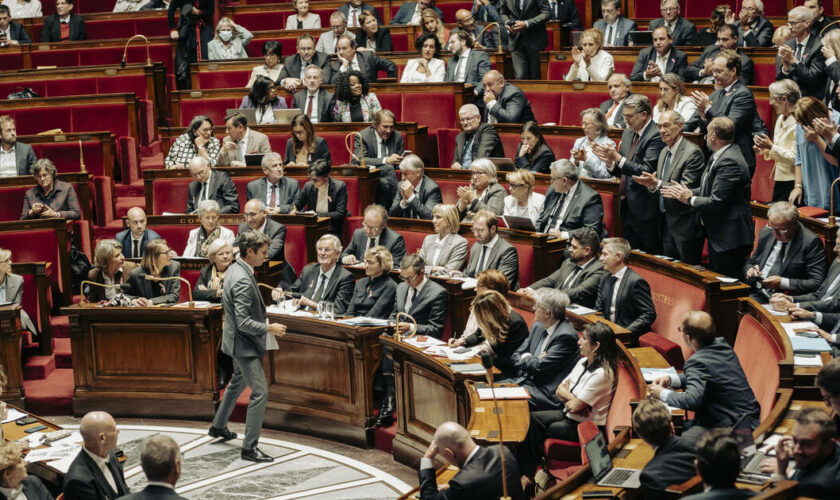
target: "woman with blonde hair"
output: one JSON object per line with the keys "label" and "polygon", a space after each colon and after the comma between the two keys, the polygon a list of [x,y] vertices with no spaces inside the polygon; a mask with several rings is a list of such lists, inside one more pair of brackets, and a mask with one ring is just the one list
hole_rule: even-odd
{"label": "woman with blonde hair", "polygon": [[[837,112],[832,116],[823,102],[810,96],[799,99],[793,109],[793,115],[797,122],[795,135],[796,151],[794,163],[794,187],[789,197],[788,201],[795,204],[821,208],[830,210],[830,185],[838,175],[838,160],[826,152],[827,143],[814,129],[814,120],[821,118],[828,120],[836,125],[837,121]],[[840,189],[835,188],[835,199],[840,199]]]}
{"label": "woman with blonde hair", "polygon": [[[12,268],[12,251],[0,248],[0,303],[11,304],[22,304],[23,282],[23,277],[11,272]],[[25,310],[21,309],[20,314],[22,328],[31,332],[37,336],[38,331]]]}
{"label": "woman with blonde hair", "polygon": [[207,51],[209,60],[247,59],[248,55],[245,48],[253,38],[253,34],[245,28],[236,24],[228,17],[222,17],[217,23],[213,40],[209,41]]}
{"label": "woman with blonde hair", "polygon": [[432,275],[440,275],[447,274],[451,271],[461,271],[466,263],[468,248],[468,241],[463,237],[459,235],[460,225],[458,210],[454,205],[444,204],[438,204],[432,210],[433,216],[432,221],[435,233],[426,236],[418,253],[426,263],[426,273]]}
{"label": "woman with blonde hair", "polygon": [[610,174],[604,161],[600,160],[593,152],[592,148],[593,144],[609,145],[615,147],[615,143],[607,134],[609,128],[604,114],[598,107],[592,107],[581,112],[581,125],[584,136],[576,139],[572,149],[570,159],[580,170],[580,177],[604,179],[609,178]]}
{"label": "woman with blonde hair", "polygon": [[[821,38],[822,47],[821,51],[827,60],[832,58],[836,59],[840,53],[840,30],[836,29],[831,29]],[[837,87],[840,82],[840,64],[834,64],[826,65],[826,73],[832,82],[827,95],[829,107],[840,112],[840,104],[836,97],[836,91]]]}
{"label": "woman with blonde hair", "polygon": [[[500,271],[496,269],[489,269],[476,274],[476,294],[489,290],[494,290],[506,297],[510,289],[509,281],[505,275]],[[453,337],[449,339],[448,344],[451,347],[456,347],[464,345],[466,338],[475,333],[478,329],[476,318],[473,310],[471,309],[461,337],[457,337],[457,332],[453,332]]]}
{"label": "woman with blonde hair", "polygon": [[566,81],[607,81],[614,71],[614,59],[608,52],[602,49],[604,41],[603,35],[600,30],[593,28],[583,32],[580,39],[581,47],[573,46],[571,50],[571,55],[574,62],[565,78]]}
{"label": "woman with blonde hair", "polygon": [[774,33],[772,39],[772,44],[773,48],[777,48],[783,45],[793,37],[790,27],[786,24],[777,28]]}
{"label": "woman with blonde hair", "polygon": [[421,16],[422,34],[427,34],[434,35],[437,39],[441,47],[445,47],[449,37],[449,30],[445,28],[437,12],[431,8],[422,9]]}
{"label": "woman with blonde hair", "polygon": [[687,96],[684,84],[680,77],[674,73],[667,73],[661,77],[659,84],[659,99],[653,110],[653,119],[654,123],[658,123],[659,115],[666,110],[673,110],[680,114],[686,123],[695,114],[697,109],[692,99]]}
{"label": "woman with blonde hair", "polygon": [[208,265],[201,269],[200,274],[193,293],[193,299],[215,303],[221,303],[221,299],[225,274],[226,271],[232,263],[234,259],[232,246],[227,242],[221,239],[217,239],[207,246],[207,257],[209,261]]}
{"label": "woman with blonde hair", "polygon": [[141,307],[152,307],[158,304],[174,304],[178,302],[180,297],[180,279],[156,281],[147,278],[168,278],[180,276],[180,263],[171,259],[171,249],[164,239],[156,239],[147,243],[140,267],[134,269],[129,275],[127,295],[133,298],[132,304]]}
{"label": "woman with blonde hair", "polygon": [[754,135],[754,149],[757,154],[763,154],[765,160],[774,162],[771,174],[774,180],[772,201],[787,201],[795,185],[795,169],[794,165],[797,147],[795,140],[797,122],[792,112],[801,95],[798,85],[790,79],[784,79],[770,84],[768,88],[770,104],[778,117],[775,126],[772,140],[765,134]]}
{"label": "woman with blonde hair", "polygon": [[537,220],[542,212],[545,199],[545,195],[534,192],[535,182],[535,177],[531,171],[524,169],[517,169],[506,174],[506,179],[510,187],[510,194],[504,198],[504,208],[503,215],[507,216],[526,217],[530,218],[535,225]]}
{"label": "woman with blonde hair", "polygon": [[357,281],[354,290],[346,315],[370,317],[380,319],[389,319],[396,296],[396,284],[390,275],[393,263],[393,257],[389,250],[380,244],[366,251],[364,258],[365,277]]}
{"label": "woman with blonde hair", "polygon": [[[122,245],[115,239],[106,239],[98,241],[94,252],[94,268],[89,271],[87,280],[106,285],[118,285],[124,283],[130,274],[138,265],[132,262],[126,262],[122,252]],[[84,292],[90,302],[96,302],[113,299],[121,291],[117,288],[107,288],[88,285]]]}
{"label": "woman with blonde hair", "polygon": [[22,450],[16,442],[2,442],[0,446],[0,491],[3,498],[16,499],[26,498],[26,500],[52,500],[53,497],[38,477],[27,474],[27,465],[23,458]]}
{"label": "woman with blonde hair", "polygon": [[219,238],[233,246],[235,239],[233,231],[222,226],[219,221],[219,204],[214,200],[204,200],[198,204],[198,208],[197,212],[200,225],[199,227],[190,231],[187,244],[182,255],[185,257],[207,257],[207,246],[215,240]]}

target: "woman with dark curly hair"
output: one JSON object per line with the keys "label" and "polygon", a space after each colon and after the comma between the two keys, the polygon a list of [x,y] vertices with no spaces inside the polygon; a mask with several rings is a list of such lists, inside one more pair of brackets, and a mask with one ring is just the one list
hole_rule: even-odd
{"label": "woman with dark curly hair", "polygon": [[441,49],[441,45],[436,36],[432,34],[421,34],[415,41],[415,48],[419,52],[421,57],[415,59],[409,60],[403,72],[400,83],[410,83],[443,82],[445,74],[445,63],[439,57]]}
{"label": "woman with dark curly hair", "polygon": [[386,28],[380,26],[376,17],[371,11],[363,11],[359,18],[359,22],[361,27],[356,34],[356,43],[359,51],[367,49],[377,52],[391,52],[394,50],[390,31]]}
{"label": "woman with dark curly hair", "polygon": [[383,108],[374,93],[369,92],[369,83],[362,73],[356,70],[340,73],[335,84],[335,103],[333,111],[335,122],[367,122],[371,121],[375,113]]}
{"label": "woman with dark curly hair", "polygon": [[307,167],[317,160],[321,159],[325,161],[327,165],[331,165],[331,156],[327,143],[323,138],[315,136],[314,128],[308,116],[304,114],[298,114],[293,119],[291,123],[292,136],[287,140],[285,157],[287,166],[302,167]]}
{"label": "woman with dark curly hair", "polygon": [[275,124],[273,109],[287,109],[287,105],[285,101],[276,95],[275,88],[275,83],[270,78],[263,76],[258,76],[250,90],[248,96],[244,97],[238,109],[255,109],[256,118],[257,124]]}

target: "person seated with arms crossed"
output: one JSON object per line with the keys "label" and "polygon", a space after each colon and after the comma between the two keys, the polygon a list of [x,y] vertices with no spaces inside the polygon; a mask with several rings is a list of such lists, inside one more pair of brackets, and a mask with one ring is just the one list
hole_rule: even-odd
{"label": "person seated with arms crossed", "polygon": [[120,243],[124,257],[129,258],[141,258],[148,242],[152,240],[160,238],[159,234],[152,230],[147,228],[148,221],[145,213],[143,209],[139,207],[134,207],[128,210],[126,218],[127,218],[129,229],[121,231],[115,235],[116,241]]}
{"label": "person seated with arms crossed", "polygon": [[200,224],[198,228],[190,230],[188,240],[184,251],[182,257],[207,257],[207,246],[218,238],[234,247],[235,237],[233,232],[220,224],[218,203],[214,200],[205,200],[199,203],[197,213]]}
{"label": "person seated with arms crossed", "polygon": [[598,157],[593,151],[593,145],[598,144],[603,146],[616,147],[615,143],[608,135],[609,126],[603,111],[594,107],[585,109],[581,113],[581,128],[584,135],[576,139],[571,151],[570,159],[580,170],[580,176],[585,178],[608,179],[611,175],[605,162]]}
{"label": "person seated with arms crossed", "polygon": [[[129,261],[125,261],[121,244],[117,240],[109,239],[97,241],[94,253],[94,267],[88,273],[87,280],[104,285],[119,285],[125,283],[130,274],[138,265]],[[121,292],[120,288],[110,287],[101,287],[88,285],[83,292],[89,301],[94,303],[112,299]],[[0,249],[0,260],[4,256]],[[2,262],[0,261],[0,270],[2,270]],[[24,310],[20,311],[25,314]]]}
{"label": "person seated with arms crossed", "polygon": [[383,246],[379,245],[368,249],[364,256],[364,266],[366,277],[357,281],[345,316],[367,317],[387,320],[392,310],[396,291],[396,284],[390,276],[390,271],[393,265],[393,259],[391,253]]}
{"label": "person seated with arms crossed", "polygon": [[504,210],[504,200],[507,193],[506,189],[498,183],[497,171],[494,163],[486,158],[479,158],[472,162],[470,169],[472,170],[471,182],[469,186],[461,186],[457,188],[458,201],[457,206],[462,222],[467,223],[472,222],[479,211],[486,210],[497,216],[502,214]]}
{"label": "person seated with arms crossed", "polygon": [[124,293],[132,299],[132,305],[142,307],[153,307],[159,304],[177,304],[180,298],[180,289],[181,281],[177,279],[156,281],[148,278],[167,278],[180,276],[180,263],[171,259],[172,251],[164,239],[150,241],[142,258],[141,265],[133,270],[128,277],[128,290]]}
{"label": "person seated with arms crossed", "polygon": [[81,220],[81,211],[77,195],[73,186],[69,183],[56,179],[56,167],[49,159],[43,158],[36,161],[32,166],[32,172],[37,185],[26,191],[21,216],[21,220],[45,218],[63,218],[67,220]]}
{"label": "person seated with arms crossed", "polygon": [[474,50],[474,41],[468,33],[460,29],[452,31],[448,43],[448,49],[453,53],[448,62],[444,81],[464,82],[466,88],[472,88],[475,96],[483,94],[483,86],[482,81],[483,77],[491,68],[489,57],[484,50]]}
{"label": "person seated with arms crossed", "polygon": [[[294,306],[317,312],[321,301],[333,303],[335,315],[344,315],[352,297],[355,285],[355,279],[352,273],[339,264],[339,257],[341,253],[341,243],[337,236],[331,234],[327,234],[320,237],[316,244],[317,262],[309,264],[303,268],[298,280],[290,287],[289,292],[300,293],[300,297],[292,300]],[[278,290],[272,293],[273,300],[279,300],[281,296]]]}
{"label": "person seated with arms crossed", "polygon": [[512,362],[517,374],[511,381],[526,388],[530,396],[528,402],[530,410],[535,411],[561,408],[562,403],[554,397],[554,391],[580,359],[578,344],[579,337],[573,325],[567,320],[565,312],[569,304],[569,296],[556,289],[542,288],[535,293],[534,302],[535,321],[532,325],[527,339],[511,357]]}
{"label": "person seated with arms crossed", "polygon": [[284,214],[290,212],[296,196],[300,190],[300,184],[295,180],[284,177],[285,169],[281,155],[272,151],[263,156],[261,166],[265,177],[249,182],[246,188],[247,200],[258,199],[263,201],[266,206],[266,213],[272,215]]}
{"label": "person seated with arms crossed", "polygon": [[329,20],[330,25],[328,31],[323,32],[317,41],[315,51],[329,55],[336,54],[337,43],[340,37],[346,34],[353,35],[346,31],[347,25],[347,19],[344,13],[337,11],[331,14]]}
{"label": "person seated with arms crossed", "polygon": [[188,199],[185,213],[191,215],[197,213],[197,208],[202,201],[214,201],[218,205],[217,212],[221,214],[238,213],[240,208],[238,194],[234,183],[228,173],[211,169],[208,161],[204,157],[196,156],[189,163],[189,171],[193,180],[188,186]]}
{"label": "person seated with arms crossed", "polygon": [[585,227],[574,230],[570,234],[568,256],[557,270],[547,277],[540,280],[525,288],[520,288],[517,292],[534,299],[539,290],[545,288],[553,288],[564,292],[569,298],[572,304],[579,305],[590,308],[594,307],[603,277],[608,274],[599,258],[601,240],[599,235],[594,229]]}
{"label": "person seated with arms crossed", "polygon": [[394,264],[398,265],[406,253],[405,241],[403,236],[388,227],[388,214],[381,205],[372,204],[365,208],[362,224],[362,228],[355,230],[350,243],[343,252],[341,260],[344,265],[356,265],[362,263],[368,250],[379,245],[384,246],[392,256]]}
{"label": "person seated with arms crossed", "polygon": [[211,119],[203,115],[197,115],[191,121],[185,133],[177,137],[170,149],[164,162],[165,168],[170,169],[174,168],[181,169],[186,168],[193,158],[199,156],[207,160],[209,166],[213,167],[217,165],[221,147],[221,143],[213,134],[214,125]]}
{"label": "person seated with arms crossed", "polygon": [[272,150],[267,136],[248,127],[247,118],[242,113],[234,113],[225,117],[225,126],[227,135],[223,139],[218,162],[219,166],[246,167],[246,155],[257,154],[266,154]]}
{"label": "person seated with arms crossed", "polygon": [[239,109],[255,109],[256,125],[271,125],[275,124],[274,110],[288,109],[288,107],[285,100],[276,94],[276,86],[274,82],[267,77],[262,76],[258,76],[249,91],[240,104]]}
{"label": "person seated with arms crossed", "polygon": [[[470,250],[470,257],[463,275],[467,277],[474,278],[482,271],[489,269],[498,269],[504,273],[512,289],[518,289],[519,260],[517,250],[511,243],[499,236],[498,231],[498,217],[493,213],[487,210],[480,210],[474,217],[472,231],[476,241]],[[451,276],[460,276],[461,272],[453,271]]]}
{"label": "person seated with arms crossed", "polygon": [[298,109],[302,110],[312,123],[324,123],[332,121],[335,95],[331,92],[320,88],[324,81],[323,70],[314,64],[311,64],[305,67],[303,82],[303,88],[294,94],[292,107]]}
{"label": "person seated with arms crossed", "polygon": [[488,158],[497,158],[504,157],[504,150],[500,139],[494,126],[487,123],[481,123],[481,115],[477,106],[473,104],[464,104],[459,110],[459,119],[462,130],[455,138],[455,151],[451,168],[456,169],[470,169],[474,160]]}
{"label": "person seated with arms crossed", "polygon": [[629,267],[631,248],[628,242],[622,238],[607,238],[602,241],[600,260],[608,274],[603,275],[594,307],[607,319],[629,330],[633,337],[633,343],[638,342],[638,337],[650,331],[657,316],[648,282]]}
{"label": "person seated with arms crossed", "polygon": [[399,167],[402,181],[398,184],[398,189],[390,206],[389,215],[393,217],[411,218],[429,220],[433,219],[433,208],[442,202],[441,190],[436,182],[424,174],[425,168],[422,160],[419,156],[412,154],[406,154],[400,162]]}
{"label": "person seated with arms crossed", "polygon": [[[500,498],[504,491],[500,478],[502,474],[501,455],[504,452],[507,490],[508,496],[514,500],[522,500],[526,499],[519,481],[519,468],[513,453],[506,447],[491,446],[485,447],[478,446],[465,428],[454,422],[445,422],[438,427],[430,444],[421,460],[419,472],[420,496],[421,500],[462,500]],[[448,483],[446,488],[440,488],[436,483],[435,465],[433,460],[438,454],[460,470]]]}
{"label": "person seated with arms crossed", "polygon": [[607,415],[615,390],[618,377],[619,362],[618,357],[620,351],[613,332],[608,324],[599,322],[588,324],[584,329],[577,343],[581,356],[572,370],[556,388],[554,393],[559,409],[536,411],[530,412],[530,423],[524,443],[517,448],[517,457],[522,475],[522,484],[527,487],[533,483],[536,470],[544,449],[544,441],[549,438],[553,438],[577,442],[579,438],[577,428],[579,423],[590,420],[597,425],[601,431],[605,432]]}
{"label": "person seated with arms crossed", "polygon": [[372,124],[354,135],[354,150],[350,161],[354,165],[360,165],[363,157],[366,165],[372,170],[377,168],[381,170],[376,195],[376,203],[385,206],[389,206],[398,190],[398,180],[394,169],[403,160],[405,151],[402,134],[394,128],[396,123],[395,115],[388,109],[374,112]]}
{"label": "person seated with arms crossed", "polygon": [[[684,371],[677,376],[665,376],[655,379],[648,389],[649,394],[671,406],[695,412],[695,419],[686,425],[695,438],[712,428],[733,426],[742,416],[746,415],[743,423],[751,429],[755,429],[759,422],[760,408],[736,354],[723,337],[716,339],[715,326],[710,315],[703,311],[688,311],[684,316],[680,330],[683,334],[685,342],[694,352],[685,363]],[[683,392],[676,392],[673,388],[684,388]]]}
{"label": "person seated with arms crossed", "polygon": [[328,144],[324,138],[315,135],[314,127],[309,117],[305,114],[298,114],[292,119],[291,126],[292,133],[286,144],[286,165],[293,167],[310,167],[315,161],[322,161],[331,166],[331,157]]}
{"label": "person seated with arms crossed", "polygon": [[32,174],[31,168],[37,159],[31,146],[17,141],[16,126],[14,118],[8,115],[2,115],[0,118],[0,177],[26,176]]}
{"label": "person seated with arms crossed", "polygon": [[703,480],[704,492],[685,497],[685,500],[741,500],[755,496],[756,492],[749,490],[736,488],[735,482],[741,468],[741,456],[737,439],[730,429],[722,428],[709,431],[698,441],[696,448],[696,457],[694,461],[694,468]]}
{"label": "person seated with arms crossed", "polygon": [[520,133],[520,143],[518,144],[514,160],[514,164],[517,168],[529,170],[534,173],[549,173],[550,169],[550,164],[556,160],[555,154],[547,144],[542,134],[536,121],[529,121],[524,124]]}
{"label": "person seated with arms crossed", "polygon": [[279,42],[272,40],[264,42],[261,50],[265,61],[264,65],[257,66],[253,68],[248,82],[245,86],[250,89],[259,76],[264,76],[274,81],[278,81],[282,68],[280,62],[282,55],[282,46]]}
{"label": "person seated with arms crossed", "polygon": [[92,411],[83,416],[79,429],[84,444],[64,476],[63,485],[63,494],[65,500],[113,500],[121,496],[129,494],[130,490],[125,480],[122,464],[116,455],[119,430],[112,416],[104,411]]}
{"label": "person seated with arms crossed", "polygon": [[330,165],[325,159],[317,159],[308,166],[308,175],[309,179],[296,197],[292,208],[291,215],[303,210],[315,212],[318,216],[331,218],[331,224],[330,233],[338,235],[341,231],[344,219],[349,213],[346,208],[347,204],[347,189],[344,181],[333,179],[329,176],[331,169]]}
{"label": "person seated with arms crossed", "polygon": [[225,272],[233,262],[234,258],[233,246],[221,239],[216,239],[207,246],[207,258],[210,263],[202,268],[197,282],[193,292],[193,299],[199,301],[205,301],[217,304],[221,304]]}
{"label": "person seated with arms crossed", "polygon": [[5,5],[0,5],[0,47],[11,46],[18,46],[22,44],[28,44],[32,41],[21,24],[13,21],[9,7]]}
{"label": "person seated with arms crossed", "polygon": [[673,45],[678,46],[688,46],[692,45],[697,32],[696,27],[684,17],[680,16],[681,10],[680,4],[678,0],[661,0],[660,10],[662,17],[651,21],[649,25],[649,31],[653,31],[660,27],[667,27],[673,34]]}
{"label": "person seated with arms crossed", "polygon": [[5,499],[48,500],[52,500],[53,496],[37,476],[27,474],[27,462],[24,461],[21,446],[15,442],[8,441],[0,443],[0,494]]}
{"label": "person seated with arms crossed", "polygon": [[432,209],[432,222],[435,234],[426,235],[417,254],[426,262],[426,274],[431,275],[445,275],[453,271],[459,271],[463,269],[466,262],[468,247],[468,241],[459,234],[460,228],[460,222],[457,209],[454,205],[438,204]]}
{"label": "person seated with arms crossed", "polygon": [[228,17],[222,17],[217,23],[215,31],[215,37],[207,43],[208,56],[207,60],[219,60],[244,59],[248,58],[246,47],[253,38],[253,34],[242,26],[236,24]]}
{"label": "person seated with arms crossed", "polygon": [[41,43],[52,43],[66,41],[82,41],[86,39],[86,35],[84,19],[79,15],[72,13],[75,4],[75,0],[56,0],[56,6],[55,13],[49,16],[44,18],[43,26],[41,32]]}
{"label": "person seated with arms crossed", "polygon": [[[23,285],[24,281],[22,276],[12,273],[12,254],[10,250],[0,248],[0,304],[22,304]],[[38,331],[34,324],[25,310],[22,307],[20,311],[21,326],[23,329],[31,331],[37,340]],[[0,387],[0,394],[2,394],[2,387]],[[0,438],[2,438],[2,432],[0,432]]]}
{"label": "person seated with arms crossed", "polygon": [[507,216],[526,217],[530,219],[535,225],[542,211],[545,200],[545,195],[534,192],[536,181],[534,176],[529,170],[523,169],[517,169],[506,174],[506,179],[510,187],[510,194],[504,198],[504,204],[503,215]]}
{"label": "person seated with arms crossed", "polygon": [[599,234],[605,234],[603,223],[603,203],[600,195],[585,183],[580,181],[580,169],[569,160],[562,159],[551,163],[551,185],[547,191],[543,210],[535,224],[538,233],[548,233],[550,237],[568,239],[571,231],[583,227],[589,227],[593,229]]}
{"label": "person seated with arms crossed", "polygon": [[121,500],[150,500],[154,499],[167,500],[187,500],[174,492],[174,488],[181,475],[182,460],[179,445],[170,437],[159,433],[145,440],[140,451],[140,460],[141,466],[148,482],[144,489],[140,491],[121,498]]}

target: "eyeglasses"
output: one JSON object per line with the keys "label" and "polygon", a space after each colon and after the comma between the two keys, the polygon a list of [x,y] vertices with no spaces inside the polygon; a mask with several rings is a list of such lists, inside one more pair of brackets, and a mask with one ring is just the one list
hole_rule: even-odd
{"label": "eyeglasses", "polygon": [[362,223],[362,227],[366,229],[375,230],[377,230],[384,226],[382,225],[374,226],[366,224],[367,223]]}
{"label": "eyeglasses", "polygon": [[772,226],[768,223],[767,226],[773,233],[780,234],[785,234],[789,232],[796,226],[797,222],[796,220],[792,221],[786,226],[782,228],[776,228]]}
{"label": "eyeglasses", "polygon": [[550,177],[551,181],[556,181],[566,178],[561,176],[556,177],[554,176],[552,176]]}
{"label": "eyeglasses", "polygon": [[479,171],[474,171],[471,173],[471,177],[478,177],[484,175],[489,175],[485,172]]}
{"label": "eyeglasses", "polygon": [[661,7],[661,12],[675,12],[679,10],[679,7],[663,7],[662,9]]}
{"label": "eyeglasses", "polygon": [[789,26],[794,26],[800,23],[804,23],[807,21],[802,20],[798,20],[796,21],[788,21],[787,24]]}
{"label": "eyeglasses", "polygon": [[526,184],[517,184],[511,183],[510,186],[510,188],[515,189],[521,188],[526,186]]}

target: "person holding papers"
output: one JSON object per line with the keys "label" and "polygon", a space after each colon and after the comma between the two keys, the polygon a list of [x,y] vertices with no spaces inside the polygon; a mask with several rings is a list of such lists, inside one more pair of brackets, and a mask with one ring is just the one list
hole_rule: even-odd
{"label": "person holding papers", "polygon": [[396,292],[396,285],[389,275],[393,264],[393,257],[386,247],[378,245],[367,250],[364,255],[365,277],[356,282],[352,298],[346,312],[346,316],[360,316],[381,319],[388,319],[392,309]]}

